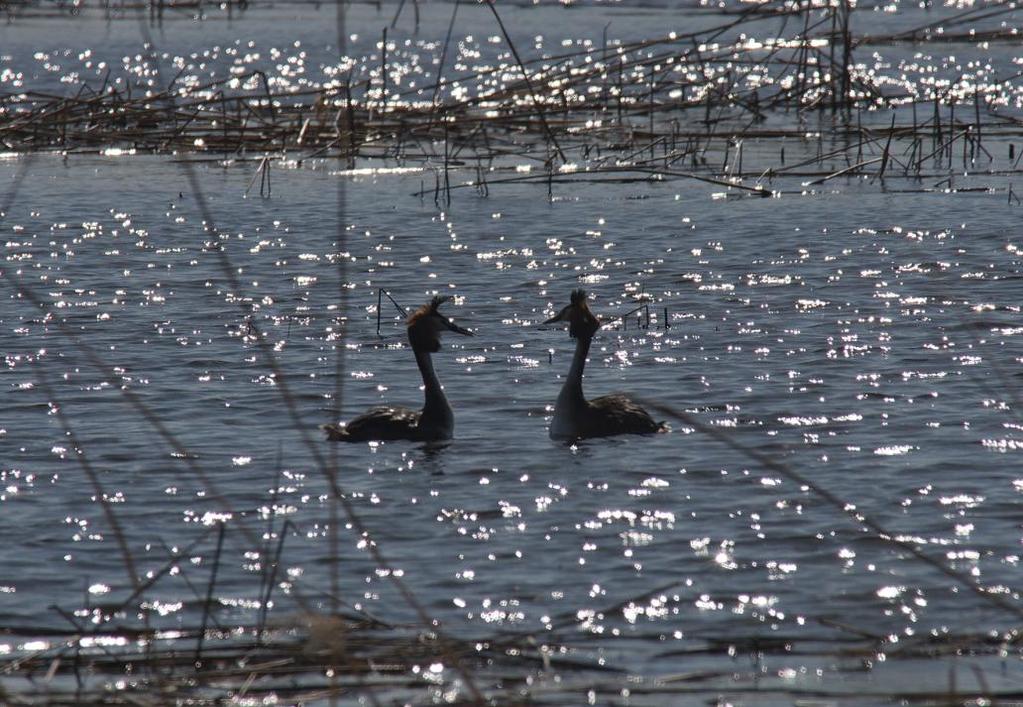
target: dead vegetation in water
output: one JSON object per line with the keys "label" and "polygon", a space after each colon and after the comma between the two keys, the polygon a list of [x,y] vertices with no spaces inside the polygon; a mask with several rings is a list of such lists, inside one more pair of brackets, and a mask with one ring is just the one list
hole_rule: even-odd
{"label": "dead vegetation in water", "polygon": [[[204,608],[210,624],[163,629],[131,624],[123,613],[90,628],[69,620],[67,629],[6,625],[0,636],[45,647],[23,651],[0,664],[4,705],[310,704],[347,703],[355,699],[372,704],[576,704],[595,699],[606,704],[658,704],[681,697],[819,699],[860,705],[865,698],[914,704],[963,704],[971,700],[1009,700],[1023,698],[1023,691],[998,680],[1006,661],[1019,658],[1018,636],[964,635],[924,636],[893,647],[884,636],[867,636],[863,629],[822,620],[833,631],[831,637],[811,639],[791,633],[692,636],[686,645],[665,650],[656,657],[663,663],[677,662],[680,670],[642,675],[621,670],[608,655],[634,645],[663,643],[663,633],[655,629],[636,629],[617,641],[602,637],[600,651],[593,649],[592,639],[574,625],[539,634],[509,634],[457,640],[411,625],[393,625],[350,611],[338,614],[302,613],[276,618],[272,624],[247,625],[218,620],[224,608],[215,601]],[[903,663],[910,672],[937,660],[948,666],[947,680],[903,690],[880,686],[872,691],[845,687],[843,676],[867,672],[882,659],[895,671]],[[823,678],[796,685],[789,675],[795,665],[828,666]]]}
{"label": "dead vegetation in water", "polygon": [[[941,182],[966,168],[973,175],[1017,173],[1014,139],[1023,134],[1023,121],[1011,110],[1014,76],[985,83],[975,77],[931,86],[901,84],[857,61],[875,46],[905,44],[921,50],[956,42],[998,41],[1016,36],[1015,28],[995,21],[1018,14],[1013,3],[1000,2],[969,9],[889,35],[855,35],[852,4],[769,3],[739,10],[716,10],[722,21],[710,29],[623,44],[610,42],[540,58],[526,56],[515,47],[495,4],[488,4],[512,61],[480,69],[456,71],[450,56],[451,30],[439,54],[438,83],[411,89],[389,85],[388,51],[383,50],[361,80],[352,64],[335,80],[317,89],[279,90],[262,70],[196,85],[178,85],[179,73],[158,90],[137,83],[81,85],[74,95],[53,95],[29,89],[0,96],[0,147],[14,152],[59,151],[68,154],[172,153],[188,159],[228,163],[247,160],[335,160],[349,168],[416,165],[435,175],[422,191],[450,199],[451,189],[469,189],[485,196],[493,185],[521,182],[564,182],[583,179],[673,180],[697,179],[744,194],[772,195],[776,179],[796,179],[799,190],[854,176],[915,179],[914,188],[955,188]],[[984,142],[1004,148],[1010,141],[1008,166],[998,163]],[[162,60],[150,44],[146,67],[160,76]],[[525,174],[500,173],[524,162],[536,168]],[[769,22],[782,22],[783,33],[772,37]],[[453,3],[449,28],[455,27],[460,3]]]}

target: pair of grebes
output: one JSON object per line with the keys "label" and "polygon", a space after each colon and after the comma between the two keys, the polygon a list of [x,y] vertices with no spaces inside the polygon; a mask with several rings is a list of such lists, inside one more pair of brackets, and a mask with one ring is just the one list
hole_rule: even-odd
{"label": "pair of grebes", "polygon": [[[431,442],[452,439],[454,427],[454,416],[432,365],[431,354],[440,350],[440,334],[449,330],[465,336],[473,336],[472,332],[457,325],[440,313],[439,307],[451,297],[436,297],[414,312],[407,320],[407,335],[424,382],[425,400],[423,410],[387,406],[374,408],[346,423],[323,425],[329,439],[347,442],[406,440]],[[625,434],[646,434],[666,431],[665,424],[654,421],[646,411],[623,395],[615,394],[588,400],[583,396],[582,383],[583,372],[591,342],[602,323],[588,308],[585,290],[578,289],[571,294],[571,303],[543,324],[567,322],[570,336],[578,341],[568,375],[557,399],[550,431],[551,439],[569,440]]]}

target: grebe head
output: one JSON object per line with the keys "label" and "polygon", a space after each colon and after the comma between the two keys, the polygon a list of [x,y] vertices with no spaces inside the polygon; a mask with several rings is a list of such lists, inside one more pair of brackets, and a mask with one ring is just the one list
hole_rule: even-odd
{"label": "grebe head", "polygon": [[545,321],[544,324],[566,321],[569,323],[569,333],[572,338],[582,338],[587,339],[592,338],[601,325],[600,321],[590,310],[587,304],[586,293],[583,289],[577,289],[572,292],[570,304],[553,317]]}
{"label": "grebe head", "polygon": [[474,336],[473,332],[456,325],[438,311],[440,305],[452,298],[448,296],[435,296],[432,300],[415,311],[409,318],[407,322],[407,330],[409,342],[413,349],[434,352],[440,350],[440,335],[446,329],[467,336]]}

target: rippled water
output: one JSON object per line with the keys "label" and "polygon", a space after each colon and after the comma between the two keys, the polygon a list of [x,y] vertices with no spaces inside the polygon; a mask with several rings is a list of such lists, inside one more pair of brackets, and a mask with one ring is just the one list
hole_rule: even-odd
{"label": "rippled water", "polygon": [[[878,538],[809,489],[675,419],[671,434],[560,444],[547,439],[546,425],[574,344],[565,331],[540,326],[580,285],[591,291],[593,311],[610,319],[650,297],[650,322],[609,323],[594,342],[585,378],[588,395],[620,390],[677,408],[806,477],[929,555],[1014,601],[1019,583],[1020,420],[1020,209],[1005,202],[1011,175],[986,178],[976,193],[910,192],[865,179],[841,181],[825,192],[804,191],[799,177],[776,180],[779,198],[744,199],[699,182],[625,184],[608,180],[555,185],[503,185],[487,198],[460,191],[446,212],[413,194],[434,177],[415,169],[351,174],[332,162],[274,163],[272,198],[245,197],[254,166],[198,166],[196,192],[185,168],[165,157],[42,156],[0,161],[4,190],[23,175],[17,199],[4,218],[3,415],[0,419],[0,499],[5,537],[0,595],[1,625],[67,626],[51,605],[73,610],[124,597],[130,585],[116,541],[77,455],[94,467],[142,575],[229,517],[217,583],[226,621],[251,617],[258,603],[260,537],[289,518],[276,614],[323,605],[331,584],[330,495],[319,461],[337,453],[341,486],[386,559],[445,630],[458,635],[547,634],[612,666],[649,677],[721,670],[708,689],[727,692],[733,672],[762,686],[892,691],[948,682],[947,663],[888,659],[905,644],[950,635],[1004,634],[1015,619]],[[396,310],[385,300],[377,336],[378,287],[409,308],[437,293],[456,295],[447,312],[478,336],[449,338],[434,359],[456,414],[456,440],[439,450],[408,443],[332,446],[315,427],[383,402],[418,405],[420,381]],[[392,622],[417,620],[347,525],[340,545],[341,598],[349,605]],[[194,625],[215,541],[208,534],[182,567],[145,594],[161,626]],[[751,639],[791,641],[795,653],[765,658],[721,648]],[[997,688],[1023,678],[1017,657],[982,664],[986,681]],[[300,424],[293,424],[266,349],[280,367]],[[865,640],[878,654],[842,657],[840,647]],[[150,410],[181,446],[174,448],[131,399]],[[636,25],[640,36],[664,17],[653,10]],[[17,292],[16,281],[47,302],[45,311]],[[220,229],[222,252],[202,220],[209,215]],[[62,427],[58,406],[78,440],[79,455]],[[335,374],[339,339],[345,349],[341,382]],[[122,24],[123,42],[138,44],[131,25]],[[32,647],[0,639],[4,653]],[[206,47],[210,25],[189,40]]]}

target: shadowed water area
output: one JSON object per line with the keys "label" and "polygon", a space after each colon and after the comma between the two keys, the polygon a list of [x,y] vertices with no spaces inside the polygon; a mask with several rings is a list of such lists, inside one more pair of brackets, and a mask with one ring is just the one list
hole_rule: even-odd
{"label": "shadowed water area", "polygon": [[[428,702],[485,699],[559,704],[788,703],[806,697],[844,704],[1019,696],[1020,475],[1020,206],[1014,192],[1020,111],[1015,7],[1000,3],[938,7],[894,5],[851,8],[850,93],[873,85],[879,96],[831,110],[832,75],[790,105],[774,57],[734,47],[833,26],[829,8],[757,20],[747,6],[500,6],[506,37],[488,6],[430,2],[408,7],[351,5],[339,31],[335,7],[294,4],[149,11],[93,8],[79,16],[28,7],[0,29],[0,84],[8,131],[0,160],[3,410],[0,414],[0,657],[11,698],[123,702],[159,693],[173,700]],[[170,81],[195,86],[245,75],[220,91],[283,96],[359,84],[357,117],[341,94],[323,99],[323,134],[310,146],[316,107],[310,98],[274,149],[210,128],[206,138],[172,126],[166,151],[143,137],[68,138],[33,112],[32,103],[117,92],[182,106],[192,94],[162,93]],[[433,361],[455,414],[455,440],[439,447],[406,442],[335,445],[317,428],[382,404],[422,405],[421,382],[398,309],[380,290],[410,312],[436,294],[454,296],[443,311],[476,337],[447,336]],[[589,397],[622,390],[648,403],[671,433],[554,443],[546,431],[575,343],[562,327],[542,326],[582,286],[605,325],[594,338],[583,387]],[[633,85],[610,67],[580,81],[577,93],[515,99],[532,118],[475,128],[490,107],[476,92],[521,78],[508,38],[524,62],[612,63],[622,45],[639,65]],[[473,104],[441,130],[413,105]],[[688,72],[735,92],[742,100],[717,102]],[[428,125],[422,134],[393,127],[399,114]],[[645,51],[665,56],[651,89]],[[383,27],[388,27],[388,86],[380,75]],[[723,58],[694,65],[691,47]],[[706,34],[677,44],[668,32]],[[687,67],[672,79],[667,58]],[[449,80],[434,92],[438,65]]]}

